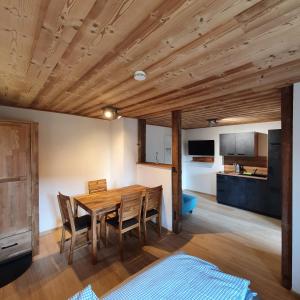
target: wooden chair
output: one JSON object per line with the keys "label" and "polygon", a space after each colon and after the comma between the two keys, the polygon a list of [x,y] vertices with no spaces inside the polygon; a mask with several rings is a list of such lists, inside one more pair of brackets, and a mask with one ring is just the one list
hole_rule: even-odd
{"label": "wooden chair", "polygon": [[140,243],[142,243],[141,238],[141,218],[142,200],[143,200],[141,191],[138,193],[134,193],[122,196],[118,216],[105,220],[105,243],[107,247],[109,225],[113,227],[118,231],[119,235],[119,247],[121,260],[123,260],[123,234],[132,230],[136,228],[138,229],[138,235]]}
{"label": "wooden chair", "polygon": [[[100,180],[88,181],[88,186],[89,194],[97,193],[100,192],[107,191],[107,183],[106,179],[98,179]],[[113,211],[108,213],[104,216],[107,218],[112,218],[116,216],[117,215],[117,211]],[[104,224],[104,218],[103,220],[100,216],[99,221]]]}
{"label": "wooden chair", "polygon": [[[70,197],[59,193],[57,197],[58,199],[62,220],[63,224],[62,229],[62,234],[60,246],[60,253],[63,253],[64,249],[65,239],[65,231],[68,231],[71,235],[71,241],[69,254],[68,261],[69,264],[72,264],[73,256],[74,249],[77,236],[86,233],[87,235],[87,242],[85,245],[89,242],[88,232],[91,227],[91,215],[86,215],[78,217],[74,217],[72,209]],[[99,233],[99,226],[98,231]]]}
{"label": "wooden chair", "polygon": [[89,194],[97,193],[98,192],[107,191],[107,184],[106,179],[99,179],[101,180],[88,181],[88,186]]}
{"label": "wooden chair", "polygon": [[162,186],[152,188],[148,188],[146,191],[145,199],[143,205],[143,212],[142,219],[144,231],[144,237],[145,243],[147,240],[147,222],[151,220],[152,218],[156,217],[157,224],[158,228],[158,233],[160,237],[161,235],[161,213],[162,191]]}

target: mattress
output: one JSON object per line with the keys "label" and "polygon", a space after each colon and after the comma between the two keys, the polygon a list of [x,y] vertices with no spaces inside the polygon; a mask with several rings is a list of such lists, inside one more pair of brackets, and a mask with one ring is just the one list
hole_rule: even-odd
{"label": "mattress", "polygon": [[258,300],[257,295],[249,289],[250,281],[245,279],[234,276],[223,272],[215,265],[193,256],[188,255],[184,253],[177,253],[162,260],[139,274],[104,296],[103,299],[107,300],[138,299],[179,299],[224,300]]}

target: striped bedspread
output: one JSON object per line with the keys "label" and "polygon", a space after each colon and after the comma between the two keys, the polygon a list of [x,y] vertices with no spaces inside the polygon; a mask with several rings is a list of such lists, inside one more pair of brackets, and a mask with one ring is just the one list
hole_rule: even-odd
{"label": "striped bedspread", "polygon": [[195,257],[183,253],[179,253],[163,260],[123,285],[118,289],[113,291],[103,299],[105,300],[142,299],[185,299],[218,300],[246,300],[253,298],[248,288],[250,281],[221,272],[218,267],[210,263]]}

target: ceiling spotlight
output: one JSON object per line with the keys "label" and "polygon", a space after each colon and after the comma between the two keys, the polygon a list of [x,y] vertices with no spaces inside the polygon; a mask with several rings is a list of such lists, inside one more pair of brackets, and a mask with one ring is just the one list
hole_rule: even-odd
{"label": "ceiling spotlight", "polygon": [[143,71],[135,71],[134,74],[134,79],[138,81],[144,81],[146,78],[146,73]]}
{"label": "ceiling spotlight", "polygon": [[108,107],[104,107],[102,110],[102,117],[108,120],[120,119],[121,117],[118,113],[116,108],[109,106]]}
{"label": "ceiling spotlight", "polygon": [[113,112],[109,110],[105,110],[107,111],[104,111],[104,115],[107,119],[111,119],[113,116]]}
{"label": "ceiling spotlight", "polygon": [[217,119],[208,119],[207,122],[208,122],[208,126],[211,127],[215,127],[217,124]]}

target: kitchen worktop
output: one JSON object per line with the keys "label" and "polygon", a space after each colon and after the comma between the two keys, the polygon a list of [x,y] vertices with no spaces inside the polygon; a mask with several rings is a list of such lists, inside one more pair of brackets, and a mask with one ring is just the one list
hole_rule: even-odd
{"label": "kitchen worktop", "polygon": [[216,174],[228,176],[233,176],[245,178],[264,180],[266,181],[267,180],[267,176],[265,177],[256,176],[252,175],[245,175],[233,172],[219,172]]}

